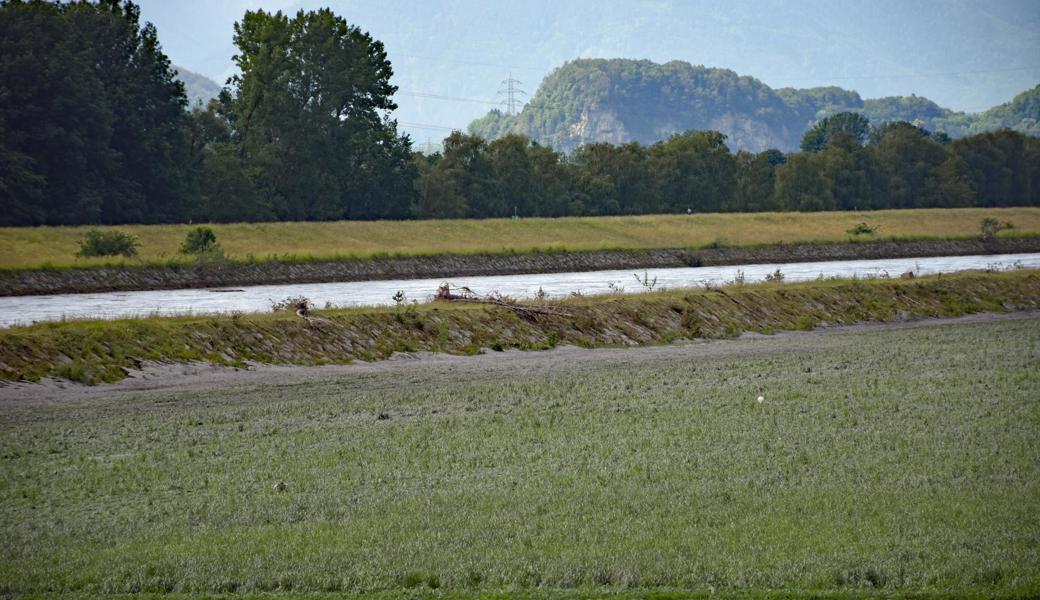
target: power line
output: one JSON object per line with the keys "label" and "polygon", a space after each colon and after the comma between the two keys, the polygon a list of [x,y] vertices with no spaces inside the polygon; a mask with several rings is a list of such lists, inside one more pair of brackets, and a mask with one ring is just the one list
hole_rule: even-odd
{"label": "power line", "polygon": [[498,105],[502,102],[492,100],[458,97],[427,93],[407,91],[403,91],[399,89],[396,94],[422,98],[426,98],[451,101],[476,103],[492,105]]}
{"label": "power line", "polygon": [[550,71],[556,67],[537,67],[499,64],[475,61],[456,60],[446,59],[440,57],[424,56],[405,54],[395,54],[391,52],[391,56],[401,56],[409,58],[430,61],[435,61],[439,63],[450,63],[473,66],[481,66],[505,69],[524,70],[542,72],[542,73]]}
{"label": "power line", "polygon": [[461,129],[457,127],[448,127],[439,125],[398,121],[398,125],[412,128],[445,131],[454,131]]}

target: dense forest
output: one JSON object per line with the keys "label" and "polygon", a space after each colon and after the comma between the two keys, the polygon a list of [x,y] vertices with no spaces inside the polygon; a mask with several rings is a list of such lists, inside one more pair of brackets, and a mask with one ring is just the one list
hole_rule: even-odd
{"label": "dense forest", "polygon": [[915,96],[863,99],[855,92],[836,87],[773,89],[753,77],[741,76],[731,70],[696,66],[679,60],[660,64],[644,60],[612,59],[580,59],[565,64],[548,75],[530,101],[517,116],[495,110],[469,124],[469,132],[491,141],[507,133],[518,133],[567,153],[583,144],[596,142],[653,144],[672,134],[690,130],[716,130],[726,134],[733,149],[757,152],[772,148],[788,151],[797,149],[802,132],[820,119],[841,112],[861,112],[875,126],[892,121],[905,121],[954,138],[1008,128],[1030,135],[1040,135],[1040,85],[1015,97],[1012,101],[975,116],[946,109],[925,98]]}
{"label": "dense forest", "polygon": [[[445,139],[443,153],[417,154],[393,121],[393,71],[382,43],[326,9],[292,15],[249,10],[234,27],[237,74],[214,102],[193,108],[151,25],[141,23],[137,6],[118,0],[55,2],[7,0],[0,3],[0,207],[0,225],[213,221],[308,220],[591,215],[677,212],[859,209],[976,206],[1040,205],[1040,139],[1009,129],[957,138],[903,121],[871,122],[870,111],[903,111],[901,102],[842,111],[853,98],[838,88],[774,91],[753,79],[672,62],[665,66],[690,80],[667,91],[650,81],[625,91],[632,102],[650,103],[658,93],[672,99],[684,117],[695,118],[721,106],[735,106],[782,129],[785,110],[804,115],[804,126],[788,131],[801,151],[741,151],[722,123],[701,123],[656,142],[587,142],[566,154],[536,139],[502,130],[491,140],[456,131]],[[547,113],[543,131],[571,132],[574,126]],[[588,80],[571,82],[610,97],[593,69]],[[1012,102],[991,118],[1012,122],[1020,112]],[[645,128],[670,116],[647,110]],[[1036,113],[1036,93],[1015,100]],[[717,90],[718,96],[685,96],[690,89]],[[576,103],[567,114],[586,110]]]}

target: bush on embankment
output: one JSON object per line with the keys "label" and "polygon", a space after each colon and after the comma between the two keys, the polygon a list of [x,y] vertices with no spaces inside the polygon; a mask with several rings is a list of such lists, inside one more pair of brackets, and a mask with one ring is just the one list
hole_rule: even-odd
{"label": "bush on embankment", "polygon": [[540,315],[526,320],[509,309],[490,305],[434,303],[393,308],[342,309],[319,312],[316,320],[306,321],[290,313],[49,323],[0,331],[0,378],[7,380],[37,380],[43,377],[61,377],[89,383],[117,381],[146,361],[201,361],[234,366],[256,363],[316,365],[386,358],[395,352],[425,351],[472,354],[484,349],[546,349],[562,343],[590,347],[658,344],[681,338],[728,338],[746,331],[764,333],[870,321],[890,321],[1036,308],[1040,297],[1040,272],[1031,270],[989,274],[970,273],[905,280],[828,280],[794,284],[735,285],[723,288],[677,290],[626,296],[584,297],[549,303],[568,316]]}

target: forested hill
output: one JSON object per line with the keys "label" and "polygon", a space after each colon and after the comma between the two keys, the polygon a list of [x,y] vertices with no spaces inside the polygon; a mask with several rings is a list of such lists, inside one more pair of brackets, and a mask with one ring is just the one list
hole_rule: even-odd
{"label": "forested hill", "polygon": [[863,113],[875,126],[888,121],[907,121],[954,138],[1007,127],[1032,135],[1040,135],[1040,86],[1019,95],[1011,102],[977,115],[948,110],[923,97],[891,97],[864,100],[855,92],[836,87],[804,89],[774,89],[752,77],[739,75],[731,70],[696,66],[679,60],[661,64],[645,60],[613,59],[580,59],[566,63],[549,74],[521,113],[513,117],[496,110],[470,123],[470,132],[490,140],[509,132],[520,133],[562,151],[571,151],[585,142],[627,143],[633,140],[647,145],[667,138],[670,134],[691,130],[711,130],[723,132],[731,149],[759,152],[771,148],[787,151],[796,149],[805,130],[820,119],[839,112],[851,111]]}

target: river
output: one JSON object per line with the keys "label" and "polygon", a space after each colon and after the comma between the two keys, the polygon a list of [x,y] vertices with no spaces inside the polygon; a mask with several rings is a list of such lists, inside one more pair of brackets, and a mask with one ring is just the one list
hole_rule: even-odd
{"label": "river", "polygon": [[493,291],[516,298],[532,298],[541,290],[547,297],[557,298],[576,293],[588,295],[617,292],[630,293],[644,291],[643,278],[656,283],[654,289],[676,289],[731,282],[742,276],[746,283],[761,281],[779,269],[785,282],[835,277],[898,277],[908,270],[920,275],[982,269],[1040,268],[1040,253],[1016,254],[741,265],[734,266],[601,271],[425,279],[267,285],[228,289],[189,289],[0,297],[0,326],[26,325],[36,321],[91,318],[111,319],[153,316],[216,314],[269,311],[273,302],[290,297],[306,296],[319,308],[329,306],[339,307],[392,305],[394,293],[402,291],[407,301],[428,301],[442,282],[447,281],[456,286],[466,286],[481,295]]}

